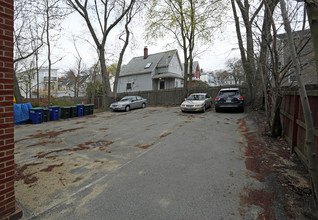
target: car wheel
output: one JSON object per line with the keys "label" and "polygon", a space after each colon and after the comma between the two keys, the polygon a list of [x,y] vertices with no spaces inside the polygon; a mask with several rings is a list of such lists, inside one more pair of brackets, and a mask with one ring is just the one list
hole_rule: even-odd
{"label": "car wheel", "polygon": [[130,111],[130,106],[129,105],[125,107],[125,111],[127,112]]}
{"label": "car wheel", "polygon": [[217,108],[215,108],[215,112],[219,112],[220,110]]}
{"label": "car wheel", "polygon": [[244,108],[243,106],[240,110],[243,114],[244,111]]}
{"label": "car wheel", "polygon": [[204,113],[206,110],[206,106],[204,104],[202,112]]}
{"label": "car wheel", "polygon": [[145,103],[143,103],[142,106],[142,108],[145,108]]}

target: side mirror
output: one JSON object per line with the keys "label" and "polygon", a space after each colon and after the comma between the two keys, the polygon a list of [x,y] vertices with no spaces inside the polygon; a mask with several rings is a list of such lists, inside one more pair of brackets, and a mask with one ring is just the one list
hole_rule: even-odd
{"label": "side mirror", "polygon": [[186,101],[187,99],[188,98],[183,99]]}

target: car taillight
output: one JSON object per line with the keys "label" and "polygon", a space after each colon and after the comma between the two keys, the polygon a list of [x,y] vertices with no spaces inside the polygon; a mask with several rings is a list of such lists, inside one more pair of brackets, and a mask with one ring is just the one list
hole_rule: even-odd
{"label": "car taillight", "polygon": [[244,98],[242,96],[237,99],[241,100],[244,100]]}
{"label": "car taillight", "polygon": [[216,101],[220,100],[220,98],[216,97],[215,99]]}

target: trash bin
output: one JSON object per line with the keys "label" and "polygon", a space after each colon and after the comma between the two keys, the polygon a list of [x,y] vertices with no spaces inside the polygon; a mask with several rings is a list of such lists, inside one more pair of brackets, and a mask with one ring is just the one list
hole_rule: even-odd
{"label": "trash bin", "polygon": [[90,111],[90,105],[86,104],[88,105],[84,105],[84,113],[83,114],[84,116],[89,115]]}
{"label": "trash bin", "polygon": [[70,109],[70,115],[71,119],[72,117],[76,117],[77,115],[77,106],[71,106]]}
{"label": "trash bin", "polygon": [[65,119],[70,118],[71,111],[71,107],[62,107],[60,108],[61,114],[61,119]]}
{"label": "trash bin", "polygon": [[89,113],[90,115],[94,114],[94,104],[89,104]]}
{"label": "trash bin", "polygon": [[84,105],[82,104],[77,104],[75,105],[77,108],[77,117],[83,116],[84,110]]}
{"label": "trash bin", "polygon": [[29,113],[30,120],[32,121],[32,124],[37,124],[42,123],[42,120],[43,108],[39,107],[35,108],[30,108]]}
{"label": "trash bin", "polygon": [[48,122],[49,120],[49,109],[47,108],[45,108],[43,109],[42,122]]}
{"label": "trash bin", "polygon": [[60,107],[58,106],[51,106],[49,107],[50,115],[50,120],[52,121],[59,120],[59,113]]}

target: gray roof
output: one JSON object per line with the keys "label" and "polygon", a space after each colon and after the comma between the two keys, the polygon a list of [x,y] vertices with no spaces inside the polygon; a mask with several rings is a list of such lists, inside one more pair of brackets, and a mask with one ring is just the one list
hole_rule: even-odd
{"label": "gray roof", "polygon": [[[197,72],[196,71],[196,68],[199,64],[199,62],[197,61],[193,61],[192,72],[193,73]],[[190,62],[188,62],[188,72],[190,69]],[[182,67],[184,68],[184,63],[182,63]]]}
{"label": "gray roof", "polygon": [[[120,76],[124,76],[140,74],[150,73],[156,69],[154,68],[161,67],[165,67],[169,65],[174,55],[177,54],[177,50],[170,50],[172,51],[160,52],[162,53],[150,54],[145,60],[144,57],[145,56],[135,57],[121,70],[120,75]],[[145,68],[148,63],[149,64],[150,62],[152,64],[148,67],[150,68]]]}
{"label": "gray roof", "polygon": [[[310,29],[308,29],[304,30],[296,31],[292,32],[292,35],[295,37],[311,37],[311,33]],[[285,33],[281,33],[283,34],[277,34],[277,38],[282,39],[287,39],[287,34]]]}
{"label": "gray roof", "polygon": [[183,76],[179,75],[175,73],[173,73],[167,72],[169,73],[158,74],[152,77],[152,79],[168,78],[176,78],[183,79]]}

